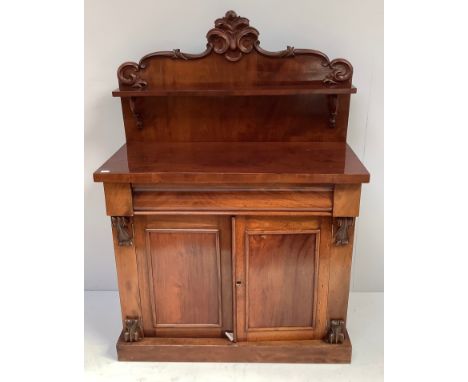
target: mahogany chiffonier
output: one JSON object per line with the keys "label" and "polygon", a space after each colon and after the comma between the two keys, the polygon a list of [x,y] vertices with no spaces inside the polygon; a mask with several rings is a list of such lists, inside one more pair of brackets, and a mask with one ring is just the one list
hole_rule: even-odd
{"label": "mahogany chiffonier", "polygon": [[270,52],[261,47],[257,30],[249,25],[249,20],[229,10],[208,32],[206,50],[198,54],[184,53],[177,49],[147,54],[138,63],[126,62],[117,69],[119,89],[112,93],[121,100],[126,142],[94,175],[94,180],[104,184],[107,215],[111,216],[122,316],[122,332],[117,343],[118,359],[125,361],[184,361],[346,363],[351,362],[351,344],[346,328],[346,322],[355,220],[359,213],[361,184],[369,181],[369,174],[346,142],[350,97],[357,90],[352,85],[353,66],[344,59],[331,60],[319,51],[289,47],[282,51]]}

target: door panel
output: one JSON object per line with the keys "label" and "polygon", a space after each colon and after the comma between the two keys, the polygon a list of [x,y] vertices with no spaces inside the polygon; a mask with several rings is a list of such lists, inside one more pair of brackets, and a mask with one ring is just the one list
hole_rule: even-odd
{"label": "door panel", "polygon": [[150,291],[152,300],[154,327],[203,326],[221,327],[221,288],[219,238],[219,230],[171,229],[147,229],[147,252],[149,257],[152,287]]}
{"label": "door panel", "polygon": [[137,251],[144,332],[147,336],[177,337],[216,337],[223,336],[225,330],[232,330],[232,277],[230,221],[227,217],[205,216],[135,216],[135,243]]}
{"label": "door panel", "polygon": [[314,217],[295,218],[265,217],[235,217],[234,222],[235,240],[236,328],[237,340],[314,339],[322,338],[326,331],[326,309],[328,289],[329,251],[331,228],[330,218]]}
{"label": "door panel", "polygon": [[316,243],[320,242],[317,237],[319,231],[304,231],[285,233],[256,231],[247,231],[246,242],[247,249],[246,258],[247,277],[246,282],[248,327],[257,330],[261,328],[265,329],[291,327],[313,327],[314,284],[316,273]]}

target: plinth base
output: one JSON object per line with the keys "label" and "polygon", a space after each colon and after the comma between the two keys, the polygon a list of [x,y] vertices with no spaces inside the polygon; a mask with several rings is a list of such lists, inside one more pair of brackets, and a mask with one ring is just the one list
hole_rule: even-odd
{"label": "plinth base", "polygon": [[328,344],[321,340],[281,341],[239,342],[235,343],[223,338],[163,338],[147,337],[137,342],[125,342],[121,334],[117,343],[118,361],[150,361],[173,362],[254,362],[277,363],[351,363],[352,345],[346,332],[346,338],[343,344]]}

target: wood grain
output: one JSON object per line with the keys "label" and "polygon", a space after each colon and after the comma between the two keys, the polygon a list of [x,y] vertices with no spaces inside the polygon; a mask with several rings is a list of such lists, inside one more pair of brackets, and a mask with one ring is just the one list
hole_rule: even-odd
{"label": "wood grain", "polygon": [[329,293],[328,299],[330,302],[328,305],[328,316],[331,318],[339,318],[346,321],[350,286],[352,258],[354,239],[354,226],[349,228],[349,244],[341,246],[332,245],[330,249],[330,270]]}
{"label": "wood grain", "polygon": [[228,217],[204,216],[135,216],[135,245],[137,249],[139,277],[141,288],[143,327],[146,336],[181,337],[221,337],[227,329],[232,331],[232,282],[230,221]]}
{"label": "wood grain", "polygon": [[219,192],[185,191],[174,192],[162,191],[158,192],[152,191],[144,191],[142,192],[134,192],[134,207],[135,211],[190,211],[194,210],[199,211],[218,211],[222,210],[241,211],[247,210],[254,211],[260,210],[279,211],[289,211],[293,210],[302,211],[331,211],[333,204],[333,196],[332,192],[270,191],[223,191]]}
{"label": "wood grain", "polygon": [[201,362],[268,362],[291,363],[351,363],[352,346],[347,333],[343,345],[330,345],[321,340],[281,341],[239,342],[233,343],[221,338],[204,339],[190,338],[144,338],[141,342],[125,343],[120,336],[117,344],[118,360],[124,361]]}
{"label": "wood grain", "polygon": [[[328,344],[323,341],[331,319],[346,320],[352,253],[354,225],[349,229],[350,241],[346,240],[346,229],[339,230],[337,245],[333,244],[333,221],[350,222],[358,215],[361,184],[369,181],[369,173],[346,142],[351,95],[357,91],[352,85],[353,66],[345,59],[330,59],[320,51],[290,47],[276,52],[266,51],[260,44],[259,33],[246,19],[229,10],[207,33],[206,50],[190,54],[176,49],[147,54],[138,62],[124,62],[117,70],[119,88],[113,94],[121,99],[126,142],[94,175],[94,181],[104,182],[107,215],[125,217],[134,229],[133,241],[121,240],[130,246],[119,246],[113,231],[122,316],[140,318],[145,339],[127,344],[121,336],[117,344],[119,360],[150,361],[273,362],[351,362],[351,345],[347,336],[343,345]],[[225,338],[225,331],[233,332],[234,344]]]}
{"label": "wood grain", "polygon": [[[311,217],[307,218],[295,217],[248,217],[236,216],[235,221],[235,263],[237,340],[242,341],[320,339],[325,335],[327,323],[327,303],[329,268],[329,254],[331,238],[331,218]],[[291,295],[296,295],[292,301],[302,301],[298,306],[291,307]],[[252,272],[250,253],[254,249],[254,267]],[[252,243],[250,239],[255,233],[261,237]],[[275,238],[262,238],[261,235],[279,235]],[[261,330],[252,326],[266,325]],[[257,309],[264,309],[263,318]],[[314,235],[314,246],[310,248],[312,244],[311,235]],[[250,308],[254,316],[253,322],[250,317]]]}
{"label": "wood grain", "polygon": [[369,174],[352,150],[347,144],[338,142],[271,142],[259,144],[254,142],[226,143],[217,142],[195,143],[146,143],[126,144],[119,150],[102,166],[94,174],[95,181],[134,183],[171,184],[250,184],[277,184],[354,184],[369,181]]}
{"label": "wood grain", "polygon": [[135,246],[119,246],[118,241],[116,228],[112,228],[115,260],[116,264],[120,303],[122,316],[122,322],[127,317],[141,317],[142,315],[140,296],[140,288],[138,276],[137,262],[135,250]]}
{"label": "wood grain", "polygon": [[247,329],[251,331],[266,329],[271,330],[286,329],[290,330],[294,327],[303,328],[313,328],[313,320],[315,301],[316,279],[318,267],[316,263],[319,240],[318,235],[319,231],[289,231],[283,232],[267,231],[247,231],[246,240],[246,259],[247,317]]}
{"label": "wood grain", "polygon": [[333,201],[333,216],[338,217],[354,217],[359,216],[360,199],[361,191],[361,184],[336,184],[335,187]]}
{"label": "wood grain", "polygon": [[124,183],[104,183],[104,188],[106,204],[106,212],[108,216],[133,216],[132,194],[131,185]]}

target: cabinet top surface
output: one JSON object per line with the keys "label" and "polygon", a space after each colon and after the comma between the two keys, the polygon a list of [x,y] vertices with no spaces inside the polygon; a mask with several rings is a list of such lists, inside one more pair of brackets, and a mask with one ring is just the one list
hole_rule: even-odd
{"label": "cabinet top surface", "polygon": [[342,142],[180,142],[152,143],[137,142],[125,144],[106,162],[94,174],[94,181],[99,182],[138,183],[178,183],[182,184],[217,183],[249,183],[266,184],[303,183],[307,184],[360,183],[369,182],[369,173],[349,146]]}

